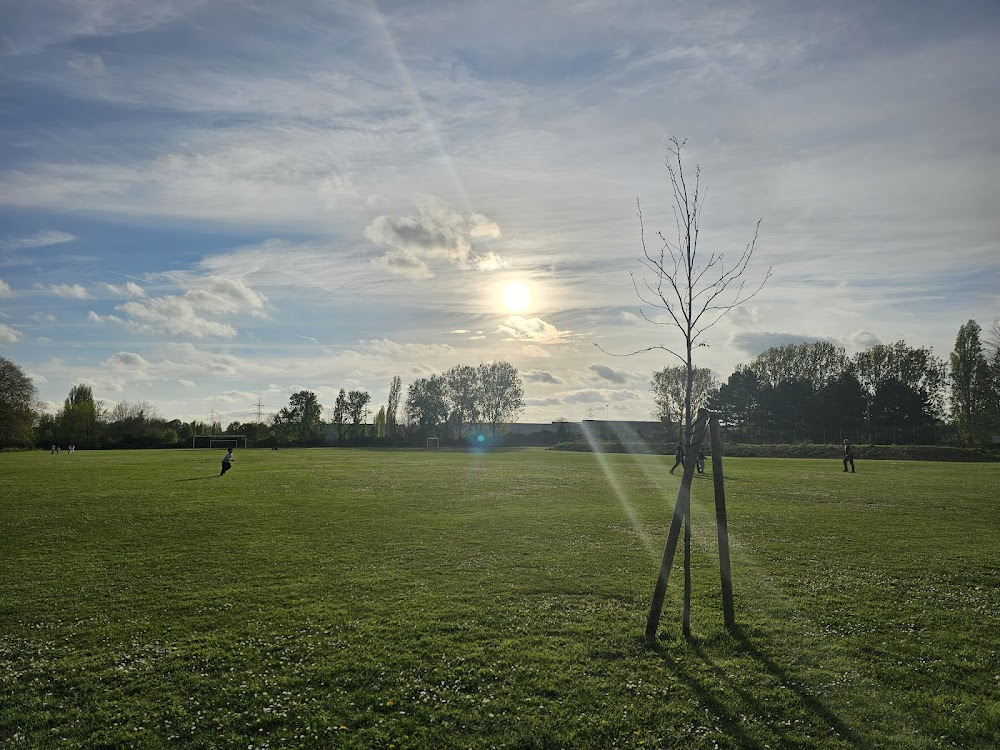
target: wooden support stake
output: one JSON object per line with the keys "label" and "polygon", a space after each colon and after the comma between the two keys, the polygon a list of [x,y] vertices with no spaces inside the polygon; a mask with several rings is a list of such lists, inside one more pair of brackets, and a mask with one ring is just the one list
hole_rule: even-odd
{"label": "wooden support stake", "polygon": [[721,431],[717,417],[713,416],[709,421],[710,428],[712,459],[712,466],[714,489],[722,592],[724,621],[726,627],[732,631],[736,627],[734,611],[727,517],[722,459]]}
{"label": "wooden support stake", "polygon": [[[691,486],[695,469],[697,451],[704,437],[708,411],[701,408],[691,434],[685,455],[684,470],[663,554],[649,614],[648,613],[645,635],[648,644],[654,645],[663,604],[682,524],[689,517],[690,507]],[[685,634],[689,632],[690,623],[688,621]],[[694,436],[698,436],[697,443],[690,439]]]}

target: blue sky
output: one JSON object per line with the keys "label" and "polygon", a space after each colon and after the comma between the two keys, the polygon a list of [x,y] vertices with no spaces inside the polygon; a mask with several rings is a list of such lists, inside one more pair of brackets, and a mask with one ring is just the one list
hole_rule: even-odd
{"label": "blue sky", "polygon": [[[1000,315],[1000,9],[996,2],[456,2],[128,0],[0,0],[0,353],[31,374],[49,411],[58,410],[73,384],[86,383],[104,401],[150,401],[166,418],[240,420],[287,405],[289,394],[308,388],[330,407],[339,388],[369,390],[378,409],[395,374],[405,383],[451,367],[502,358],[515,364],[525,381],[528,420],[649,417],[651,373],[675,362],[660,350],[630,357],[602,354],[680,344],[676,330],[643,322],[629,273],[641,273],[637,196],[648,228],[674,234],[664,160],[670,137],[687,138],[686,163],[700,166],[706,188],[700,250],[738,255],[763,219],[749,281],[774,273],[759,295],[712,328],[696,360],[722,378],[769,346],[823,338],[855,350],[902,339],[947,357],[959,327],[971,318],[986,326]],[[522,310],[505,307],[503,289],[514,282],[527,288],[531,301]]]}

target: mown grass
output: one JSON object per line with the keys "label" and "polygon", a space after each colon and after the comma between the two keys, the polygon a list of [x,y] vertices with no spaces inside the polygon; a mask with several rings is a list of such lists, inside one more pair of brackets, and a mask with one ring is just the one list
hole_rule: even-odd
{"label": "mown grass", "polygon": [[641,637],[679,479],[666,473],[667,457],[562,453],[532,449],[493,452],[316,450],[239,451],[233,472],[218,478],[218,450],[0,454],[0,747],[378,748],[868,748],[994,748],[999,733],[1000,465],[867,461],[851,476],[832,460],[728,459],[726,469],[738,631],[722,628],[711,481],[695,480],[693,640],[680,639],[680,574],[672,577],[657,649],[648,648]]}

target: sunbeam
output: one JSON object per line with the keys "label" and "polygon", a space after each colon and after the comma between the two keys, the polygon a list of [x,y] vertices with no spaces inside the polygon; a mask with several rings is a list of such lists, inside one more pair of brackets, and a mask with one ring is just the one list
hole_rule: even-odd
{"label": "sunbeam", "polygon": [[467,212],[472,213],[473,209],[467,192],[455,168],[453,160],[445,148],[437,127],[428,112],[410,74],[409,70],[403,61],[396,44],[385,22],[384,17],[378,7],[376,0],[369,0],[371,15],[382,36],[387,54],[393,62],[423,126],[439,152],[456,190],[462,201]]}
{"label": "sunbeam", "polygon": [[607,454],[602,451],[598,445],[589,422],[582,422],[582,431],[596,459],[610,486],[626,515],[631,526],[648,553],[655,558],[658,554],[654,546],[653,541],[649,535],[642,527],[633,507],[613,473],[607,459]]}

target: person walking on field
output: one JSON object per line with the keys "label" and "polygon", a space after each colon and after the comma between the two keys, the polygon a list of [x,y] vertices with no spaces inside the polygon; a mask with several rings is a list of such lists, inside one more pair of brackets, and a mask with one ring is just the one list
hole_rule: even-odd
{"label": "person walking on field", "polygon": [[684,447],[682,442],[678,442],[675,448],[675,462],[674,466],[670,469],[669,473],[673,474],[678,465],[683,466],[684,458]]}
{"label": "person walking on field", "polygon": [[227,452],[222,459],[222,464],[220,476],[224,475],[231,467],[232,462],[234,459],[233,453],[233,449],[229,448]]}
{"label": "person walking on field", "polygon": [[850,464],[850,473],[855,473],[854,456],[852,447],[849,441],[846,439],[843,441],[844,445],[844,452],[843,463],[844,467],[843,471],[848,473],[848,464]]}

